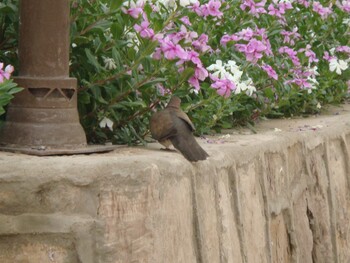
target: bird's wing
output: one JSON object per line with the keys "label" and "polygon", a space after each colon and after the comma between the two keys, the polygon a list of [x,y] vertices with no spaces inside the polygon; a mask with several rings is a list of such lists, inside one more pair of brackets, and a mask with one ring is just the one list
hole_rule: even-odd
{"label": "bird's wing", "polygon": [[172,119],[171,112],[167,110],[162,110],[164,111],[157,112],[152,115],[150,122],[150,130],[153,138],[159,141],[165,140],[177,133],[176,132],[176,130],[174,126],[174,123]]}
{"label": "bird's wing", "polygon": [[180,118],[176,118],[174,121],[175,125],[177,128],[178,133],[176,135],[169,138],[172,143],[176,149],[180,151],[186,159],[192,162],[195,162],[200,160],[204,160],[209,156],[203,148],[199,145],[191,131],[187,122]]}
{"label": "bird's wing", "polygon": [[175,112],[177,117],[178,117],[186,122],[189,127],[190,127],[191,131],[195,131],[195,127],[193,123],[191,121],[186,113],[181,110],[176,110]]}

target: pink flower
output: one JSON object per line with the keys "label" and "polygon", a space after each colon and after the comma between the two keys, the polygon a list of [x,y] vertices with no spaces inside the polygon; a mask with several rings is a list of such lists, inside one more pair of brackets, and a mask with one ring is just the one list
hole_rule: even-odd
{"label": "pink flower", "polygon": [[350,47],[348,46],[338,46],[336,49],[337,52],[344,52],[350,55]]}
{"label": "pink flower", "polygon": [[208,44],[207,46],[208,38],[209,37],[205,34],[201,34],[201,36],[196,40],[192,42],[192,45],[193,47],[201,52],[205,52],[209,50],[211,50],[211,48]]}
{"label": "pink flower", "polygon": [[151,24],[146,20],[141,22],[141,25],[135,24],[134,27],[135,30],[141,34],[139,35],[143,38],[153,38],[154,34],[154,30],[148,27]]}
{"label": "pink flower", "polygon": [[267,0],[264,0],[256,4],[254,0],[243,0],[243,2],[240,6],[240,7],[242,10],[249,9],[249,13],[250,13],[258,18],[260,13],[267,13],[265,9],[264,8],[266,1]]}
{"label": "pink flower", "polygon": [[162,84],[158,83],[157,85],[156,83],[156,87],[159,93],[163,96],[166,94],[171,94],[171,90],[164,87]]}
{"label": "pink flower", "polygon": [[208,72],[205,68],[201,66],[197,66],[195,70],[195,77],[200,80],[203,81],[208,77]]}
{"label": "pink flower", "polygon": [[156,60],[160,60],[162,57],[162,52],[161,48],[156,48],[154,54],[153,52],[152,58]]}
{"label": "pink flower", "polygon": [[273,55],[272,48],[271,50],[271,45],[267,35],[266,30],[265,28],[257,28],[254,33],[254,36],[259,36],[262,38],[262,42],[266,47],[266,51],[265,49],[264,53],[269,56]]}
{"label": "pink flower", "polygon": [[199,16],[203,16],[202,9],[198,0],[197,2],[193,3],[192,6],[189,7],[189,9],[196,13]]}
{"label": "pink flower", "polygon": [[3,68],[4,64],[2,63],[0,63],[0,83],[3,83],[4,81],[4,79],[10,79],[11,75],[14,70],[14,67],[11,65],[7,65],[3,71]]}
{"label": "pink flower", "polygon": [[262,58],[263,54],[267,49],[267,48],[261,41],[254,38],[250,40],[248,44],[236,44],[235,46],[240,52],[245,53],[246,57],[247,60],[253,62],[251,63],[255,63],[259,60],[258,59]]}
{"label": "pink flower", "polygon": [[343,0],[342,3],[338,3],[339,8],[343,10],[345,12],[350,13],[350,0]]}
{"label": "pink flower", "polygon": [[270,77],[276,80],[278,79],[278,76],[276,72],[270,65],[265,64],[262,66],[261,67],[268,75]]}
{"label": "pink flower", "polygon": [[293,7],[291,3],[289,2],[284,2],[280,1],[282,2],[278,3],[278,6],[281,11],[283,8],[283,12],[284,14],[284,10],[288,10],[293,9]]}
{"label": "pink flower", "polygon": [[316,62],[316,64],[319,60],[317,58],[315,53],[311,50],[311,46],[309,44],[305,47],[307,48],[303,48],[299,49],[299,52],[304,52],[305,54],[309,59],[309,63]]}
{"label": "pink flower", "polygon": [[236,86],[233,82],[228,79],[220,79],[216,77],[212,76],[211,75],[211,79],[215,82],[211,84],[212,89],[213,88],[216,89],[218,94],[225,97],[229,97],[231,94],[231,92],[236,90]]}
{"label": "pink flower", "polygon": [[126,8],[122,7],[122,11],[127,14],[128,14],[134,18],[136,19],[140,16],[139,15],[143,13],[144,1],[142,0],[140,0],[135,3],[134,1],[130,1],[130,5],[129,9],[124,9]]}
{"label": "pink flower", "polygon": [[188,81],[189,84],[195,88],[195,90],[198,90],[196,91],[200,90],[200,86],[199,81],[195,76],[192,76]]}
{"label": "pink flower", "polygon": [[305,6],[306,8],[310,6],[310,2],[307,0],[297,0],[298,3]]}
{"label": "pink flower", "polygon": [[309,63],[316,62],[316,64],[319,60],[317,58],[315,53],[311,50],[311,46],[309,45],[307,45],[305,50],[305,54],[309,59]]}
{"label": "pink flower", "polygon": [[231,36],[230,36],[226,34],[224,35],[223,35],[220,41],[220,44],[225,47],[226,47],[226,44],[231,41],[232,41],[232,40]]}
{"label": "pink flower", "polygon": [[272,4],[271,3],[268,7],[269,12],[267,13],[270,15],[275,16],[279,18],[283,17],[282,16],[282,14],[284,14],[284,10],[282,10],[283,12],[280,12],[282,11],[278,9]]}
{"label": "pink flower", "polygon": [[198,37],[198,36],[197,32],[193,31],[187,31],[187,28],[183,25],[180,26],[180,30],[179,35],[180,33],[183,37],[184,40],[185,38],[185,43],[190,43],[194,41],[192,40]]}
{"label": "pink flower", "polygon": [[296,78],[290,81],[289,82],[289,83],[293,83],[300,87],[302,89],[308,89],[312,88],[312,86],[307,80],[307,79]]}
{"label": "pink flower", "polygon": [[189,61],[191,61],[198,66],[202,66],[202,63],[199,57],[199,54],[196,52],[192,50],[188,52],[187,59]]}
{"label": "pink flower", "polygon": [[315,53],[311,50],[307,50],[305,53],[305,54],[309,59],[309,63],[316,62],[316,64],[319,60],[317,58]]}
{"label": "pink flower", "polygon": [[300,61],[298,57],[297,56],[297,52],[293,50],[293,49],[286,46],[283,46],[279,48],[279,53],[281,54],[285,54],[283,53],[287,54],[292,61],[295,66],[300,66]]}
{"label": "pink flower", "polygon": [[286,43],[291,45],[295,45],[295,41],[293,40],[297,40],[301,37],[299,33],[297,33],[297,30],[299,30],[295,27],[294,26],[293,31],[288,31],[282,30],[281,33],[284,37],[283,43]]}
{"label": "pink flower", "polygon": [[254,32],[251,28],[247,27],[249,28],[244,29],[241,31],[237,33],[238,37],[239,37],[244,40],[247,41],[248,41],[254,36]]}
{"label": "pink flower", "polygon": [[313,11],[314,11],[319,14],[322,18],[326,18],[332,13],[332,9],[329,7],[324,7],[318,2],[313,2]]}
{"label": "pink flower", "polygon": [[180,21],[181,21],[186,25],[190,25],[188,26],[192,25],[188,17],[189,16],[185,16],[181,18],[180,17]]}
{"label": "pink flower", "polygon": [[185,60],[187,59],[187,53],[179,44],[175,44],[171,41],[170,41],[168,37],[165,37],[161,42],[161,47],[160,47],[163,53],[165,58],[171,60],[177,58],[179,58]]}
{"label": "pink flower", "polygon": [[141,8],[131,8],[127,10],[126,13],[133,17],[133,18],[137,19],[139,16],[143,11],[143,9]]}
{"label": "pink flower", "polygon": [[323,56],[323,60],[324,59],[327,61],[331,61],[329,60],[336,58],[334,56],[330,56],[329,53],[330,52],[325,51]]}
{"label": "pink flower", "polygon": [[218,9],[221,7],[221,2],[219,1],[214,0],[210,0],[207,5],[208,14],[215,17],[220,17],[224,14]]}

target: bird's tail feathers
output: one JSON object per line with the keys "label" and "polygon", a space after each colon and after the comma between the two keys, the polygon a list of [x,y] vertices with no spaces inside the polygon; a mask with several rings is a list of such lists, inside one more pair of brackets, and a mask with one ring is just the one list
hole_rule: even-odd
{"label": "bird's tail feathers", "polygon": [[205,150],[200,146],[193,135],[188,136],[184,136],[187,138],[180,138],[183,136],[175,136],[177,137],[171,139],[171,141],[175,148],[181,152],[186,159],[192,162],[201,161],[199,160],[204,160],[209,156]]}

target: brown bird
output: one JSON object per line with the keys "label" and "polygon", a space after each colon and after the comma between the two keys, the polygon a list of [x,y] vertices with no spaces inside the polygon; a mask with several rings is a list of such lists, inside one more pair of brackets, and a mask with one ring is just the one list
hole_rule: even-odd
{"label": "brown bird", "polygon": [[179,97],[173,96],[164,110],[159,111],[153,114],[150,121],[150,130],[153,138],[163,145],[168,149],[172,144],[176,149],[180,151],[187,160],[194,162],[201,160],[205,160],[209,155],[201,147],[197,142],[192,132],[196,129],[193,124],[185,112],[180,109],[180,105],[181,101]]}

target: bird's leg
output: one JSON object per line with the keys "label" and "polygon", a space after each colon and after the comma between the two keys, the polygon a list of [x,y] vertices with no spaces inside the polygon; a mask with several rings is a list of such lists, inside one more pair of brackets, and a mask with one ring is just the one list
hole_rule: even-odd
{"label": "bird's leg", "polygon": [[159,150],[168,151],[177,151],[174,149],[169,148],[173,145],[172,144],[170,140],[163,140],[165,141],[160,141],[160,143],[166,148],[162,148]]}

